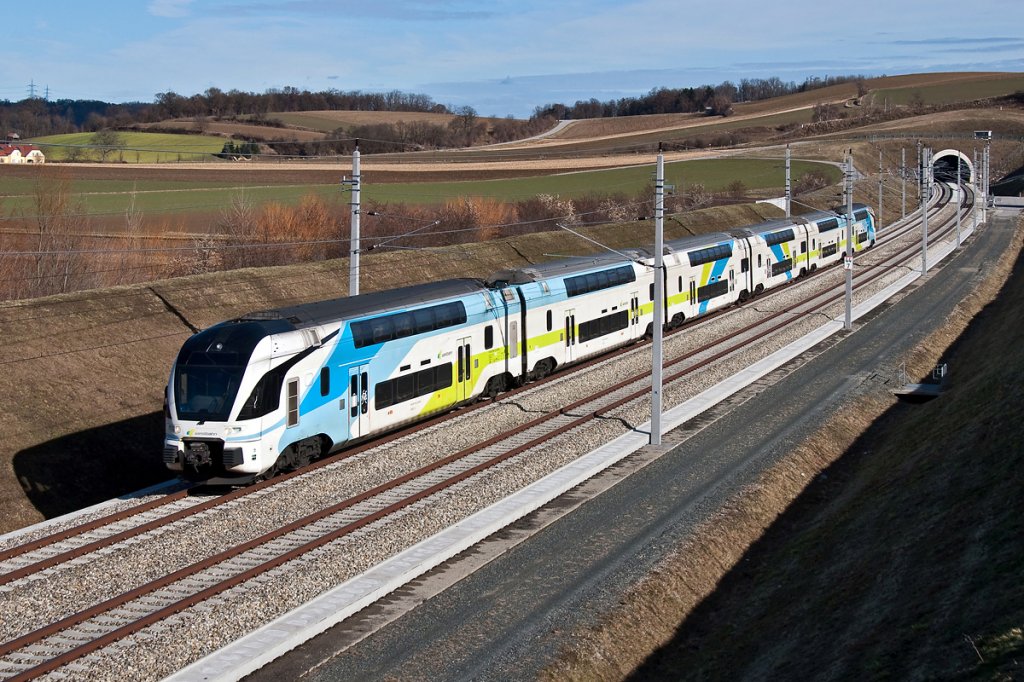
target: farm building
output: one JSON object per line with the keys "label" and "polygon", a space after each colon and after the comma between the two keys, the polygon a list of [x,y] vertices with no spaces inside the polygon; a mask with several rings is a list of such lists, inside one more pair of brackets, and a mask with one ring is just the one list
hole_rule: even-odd
{"label": "farm building", "polygon": [[45,157],[42,151],[36,146],[27,144],[5,144],[0,144],[0,163],[45,163]]}

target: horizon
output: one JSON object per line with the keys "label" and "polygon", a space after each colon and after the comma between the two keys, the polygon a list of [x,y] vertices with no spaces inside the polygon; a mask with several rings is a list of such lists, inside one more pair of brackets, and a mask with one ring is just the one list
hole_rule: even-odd
{"label": "horizon", "polygon": [[[500,0],[483,8],[464,0],[429,2],[394,0],[356,9],[323,0],[151,0],[145,3],[113,0],[99,8],[59,0],[44,4],[7,7],[8,25],[26,29],[11,32],[0,50],[0,98],[14,102],[34,95],[51,100],[97,100],[111,103],[154,102],[158,93],[201,94],[210,88],[259,93],[290,86],[314,92],[331,90],[420,94],[452,109],[470,105],[480,116],[527,118],[544,105],[642,96],[657,88],[686,88],[771,77],[798,84],[811,77],[952,72],[1024,72],[1024,40],[1005,28],[1024,22],[1024,5],[1006,0],[984,0],[965,16],[962,5],[942,0],[928,13],[869,0],[847,19],[846,36],[837,33],[840,17],[806,0],[786,8],[785,18],[774,7],[738,0],[707,14],[664,0],[570,2],[552,6],[532,0]],[[943,16],[957,16],[956,32],[942,21]],[[790,22],[777,32],[763,30],[765,26]],[[786,18],[800,16],[799,25]]]}

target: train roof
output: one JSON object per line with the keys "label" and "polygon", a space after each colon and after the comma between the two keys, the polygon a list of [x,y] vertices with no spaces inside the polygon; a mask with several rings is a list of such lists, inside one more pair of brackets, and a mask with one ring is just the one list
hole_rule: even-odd
{"label": "train roof", "polygon": [[[819,210],[800,215],[794,217],[803,218],[812,221],[817,221],[839,217],[845,217],[846,213],[846,207],[845,206],[839,206],[831,210]],[[872,211],[871,206],[863,203],[853,203],[852,208],[854,212],[865,210]]]}
{"label": "train roof", "polygon": [[[724,242],[731,241],[733,236],[726,232],[714,232],[710,233],[696,235],[665,241],[666,252],[683,252],[699,248],[715,245]],[[653,246],[651,250],[653,253]]]}
{"label": "train roof", "polygon": [[758,235],[786,228],[790,228],[800,223],[791,217],[785,217],[771,220],[756,224],[728,230],[728,233],[734,236],[747,237]]}
{"label": "train roof", "polygon": [[509,269],[498,271],[487,280],[487,285],[493,287],[505,284],[523,284],[573,274],[598,268],[626,265],[632,260],[638,260],[652,256],[645,249],[631,248],[621,251],[625,256],[614,253],[602,253],[549,261],[526,267]]}
{"label": "train roof", "polygon": [[282,320],[291,323],[295,329],[305,328],[331,322],[386,312],[485,291],[485,287],[480,280],[464,278],[431,282],[395,289],[378,291],[360,295],[249,313],[241,317],[238,321],[267,321]]}

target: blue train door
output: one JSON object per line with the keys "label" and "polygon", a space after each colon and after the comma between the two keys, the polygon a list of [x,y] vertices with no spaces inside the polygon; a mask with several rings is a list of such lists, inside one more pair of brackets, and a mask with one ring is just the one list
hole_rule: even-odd
{"label": "blue train door", "polygon": [[350,368],[349,393],[348,397],[349,413],[349,438],[357,438],[367,434],[370,432],[368,403],[369,399],[368,365]]}

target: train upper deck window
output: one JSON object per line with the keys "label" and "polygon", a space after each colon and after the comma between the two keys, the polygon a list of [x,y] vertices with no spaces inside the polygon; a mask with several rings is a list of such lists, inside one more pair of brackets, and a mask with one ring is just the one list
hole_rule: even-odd
{"label": "train upper deck window", "polygon": [[795,238],[794,229],[787,229],[772,233],[765,233],[763,236],[768,246],[771,246],[786,242],[791,241]]}
{"label": "train upper deck window", "polygon": [[854,217],[856,221],[862,221],[868,218],[869,214],[867,210],[862,209],[854,212]]}
{"label": "train upper deck window", "polygon": [[607,270],[564,278],[567,295],[571,297],[581,295],[595,291],[613,287],[635,281],[635,272],[631,266],[622,266]]}
{"label": "train upper deck window", "polygon": [[819,232],[823,232],[835,229],[839,227],[838,219],[833,218],[818,223]]}
{"label": "train upper deck window", "polygon": [[696,266],[726,258],[731,257],[732,253],[732,247],[731,243],[725,243],[714,246],[689,252],[688,257],[691,266]]}
{"label": "train upper deck window", "polygon": [[396,313],[351,323],[354,346],[359,348],[396,339],[466,323],[467,316],[464,304],[460,300],[406,312]]}

